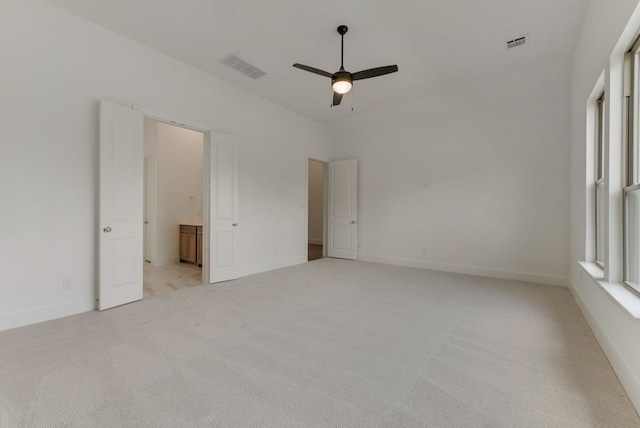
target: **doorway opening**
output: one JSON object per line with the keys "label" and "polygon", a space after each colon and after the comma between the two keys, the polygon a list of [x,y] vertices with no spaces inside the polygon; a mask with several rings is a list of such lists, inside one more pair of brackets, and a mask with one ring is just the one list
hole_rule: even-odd
{"label": "doorway opening", "polygon": [[203,132],[144,117],[144,203],[143,207],[144,223],[144,257],[143,282],[144,298],[155,295],[200,285],[204,282],[203,267],[205,260],[203,256],[204,180],[204,142],[205,136]]}
{"label": "doorway opening", "polygon": [[[216,283],[236,279],[239,274],[236,255],[238,247],[237,238],[239,234],[238,210],[239,170],[239,146],[236,136],[215,131],[210,125],[205,125],[164,112],[135,104],[130,109],[101,99],[100,104],[99,139],[99,184],[99,240],[97,298],[97,308],[101,311],[140,300],[144,297],[144,177],[144,138],[154,135],[148,131],[144,132],[145,117],[167,124],[173,124],[203,134],[202,178],[201,255],[200,283]],[[156,235],[149,238],[149,243],[157,239],[158,223],[151,212],[147,229]],[[157,242],[151,248],[151,264],[158,264],[159,256]],[[153,191],[149,195],[155,207],[158,203],[156,196],[157,188],[154,178]],[[153,178],[158,175],[154,157],[153,165]],[[179,238],[179,228],[173,232]],[[153,157],[153,151],[146,157]],[[198,230],[196,226],[196,244]]]}
{"label": "doorway opening", "polygon": [[326,187],[326,163],[318,160],[308,159],[308,235],[308,261],[320,259],[326,256],[326,231],[325,227]]}

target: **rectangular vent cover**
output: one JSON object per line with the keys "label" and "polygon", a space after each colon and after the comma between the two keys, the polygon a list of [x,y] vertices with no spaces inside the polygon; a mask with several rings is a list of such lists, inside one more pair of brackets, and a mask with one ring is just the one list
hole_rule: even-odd
{"label": "rectangular vent cover", "polygon": [[265,72],[252,65],[232,54],[230,54],[219,61],[228,66],[253,79],[257,79],[265,75]]}
{"label": "rectangular vent cover", "polygon": [[528,35],[524,35],[519,37],[512,40],[506,42],[507,48],[508,49],[509,49],[524,45],[527,43],[528,39]]}

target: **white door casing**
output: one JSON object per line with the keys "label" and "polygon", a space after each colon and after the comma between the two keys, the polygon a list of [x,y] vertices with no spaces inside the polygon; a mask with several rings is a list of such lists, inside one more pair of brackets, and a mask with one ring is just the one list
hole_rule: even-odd
{"label": "white door casing", "polygon": [[144,261],[153,263],[153,226],[154,198],[153,187],[154,189],[154,173],[153,168],[154,166],[153,157],[149,156],[144,158]]}
{"label": "white door casing", "polygon": [[209,282],[214,283],[234,279],[238,277],[236,256],[237,252],[237,232],[239,227],[238,212],[238,164],[239,158],[237,141],[232,136],[211,131],[209,135],[211,148],[210,152],[211,160],[210,187],[211,191],[210,206],[211,219],[209,228],[210,232],[209,259],[210,273]]}
{"label": "white door casing", "polygon": [[143,116],[140,112],[101,100],[100,105],[99,143],[99,253],[99,309],[103,310],[142,299],[143,295]]}
{"label": "white door casing", "polygon": [[327,257],[332,257],[356,260],[357,256],[357,159],[346,160],[329,162],[328,185],[328,217],[327,221],[328,231]]}

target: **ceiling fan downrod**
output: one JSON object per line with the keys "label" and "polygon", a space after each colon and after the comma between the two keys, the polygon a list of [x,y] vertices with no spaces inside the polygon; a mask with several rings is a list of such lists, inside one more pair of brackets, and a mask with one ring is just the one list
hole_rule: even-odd
{"label": "ceiling fan downrod", "polygon": [[344,36],[348,31],[348,27],[345,25],[341,25],[337,28],[337,32],[341,35],[341,66],[340,70],[343,71],[344,69],[343,63],[344,61]]}

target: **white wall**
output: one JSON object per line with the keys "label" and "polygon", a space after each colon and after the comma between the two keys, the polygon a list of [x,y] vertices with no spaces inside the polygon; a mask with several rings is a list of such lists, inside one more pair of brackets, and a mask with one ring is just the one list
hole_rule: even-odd
{"label": "white wall", "polygon": [[[240,149],[240,180],[238,244],[240,251],[236,262],[246,272],[254,272],[306,261],[306,174],[308,157],[329,158],[330,144],[324,128],[309,120],[197,70],[39,0],[4,0],[0,17],[0,94],[0,194],[3,200],[0,215],[0,273],[0,330],[92,309],[95,301],[97,280],[98,100],[104,99],[124,105],[140,104],[186,118],[238,137]],[[62,290],[62,277],[73,277],[73,289]]]}
{"label": "white wall", "polygon": [[536,64],[516,73],[496,77],[478,84],[448,90],[393,107],[379,113],[351,120],[347,125],[367,132],[336,141],[334,145],[334,159],[359,158],[359,259],[490,276],[567,285],[568,269],[569,64],[567,59]]}
{"label": "white wall", "polygon": [[[614,49],[618,58],[640,28],[640,17],[636,9],[638,0],[592,0],[585,21],[573,60],[571,79],[571,253],[570,261],[572,290],[594,332],[636,408],[640,410],[640,320],[633,318],[587,274],[583,271],[577,262],[586,259],[585,235],[588,226],[586,221],[588,209],[586,194],[586,110],[587,100],[601,74],[607,66]],[[611,272],[612,277],[620,277],[619,273]],[[619,254],[620,248],[612,249]]]}
{"label": "white wall", "polygon": [[179,262],[179,224],[203,225],[203,161],[204,157],[203,148],[204,137],[202,133],[162,123],[157,123],[157,139],[155,148],[156,190],[157,201],[156,206],[156,218],[157,248],[155,264],[160,266]]}
{"label": "white wall", "polygon": [[[0,16],[0,194],[3,198],[0,213],[0,330],[92,309],[97,279],[98,100],[105,99],[125,105],[137,103],[196,121],[237,136],[240,142],[240,215],[238,264],[250,273],[306,260],[305,175],[308,156],[329,159],[331,150],[324,127],[39,0],[4,0]],[[568,209],[568,66],[561,61],[545,63],[469,87],[453,89],[385,110],[385,116],[369,115],[354,120],[358,134],[335,142],[336,158],[360,157],[360,217],[361,253],[373,259],[498,276],[503,275],[562,283],[571,265],[571,280],[576,296],[633,401],[639,407],[640,348],[638,323],[591,282],[583,279],[576,262],[584,257],[585,211],[585,102],[636,5],[637,0],[592,0],[574,60],[571,76],[571,257],[567,251]],[[73,289],[62,290],[62,277],[73,278]]]}
{"label": "white wall", "polygon": [[314,244],[322,244],[324,237],[323,231],[324,209],[324,170],[325,164],[319,161],[309,160],[308,217],[308,242]]}

